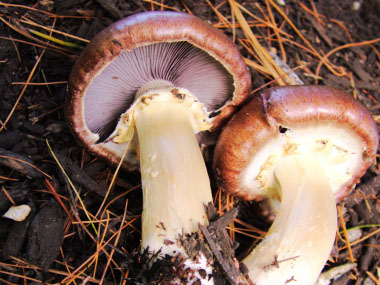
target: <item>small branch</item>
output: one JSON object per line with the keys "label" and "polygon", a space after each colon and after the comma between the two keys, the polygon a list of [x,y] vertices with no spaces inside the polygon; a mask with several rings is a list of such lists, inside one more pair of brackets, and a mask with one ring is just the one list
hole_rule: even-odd
{"label": "small branch", "polygon": [[229,224],[234,220],[238,213],[237,207],[219,217],[211,202],[206,208],[209,220],[211,221],[209,226],[205,227],[200,225],[200,229],[210,249],[216,260],[220,265],[224,273],[232,285],[233,284],[251,284],[238,268],[237,261],[234,257],[235,255],[235,249],[237,244],[230,238],[225,228]]}

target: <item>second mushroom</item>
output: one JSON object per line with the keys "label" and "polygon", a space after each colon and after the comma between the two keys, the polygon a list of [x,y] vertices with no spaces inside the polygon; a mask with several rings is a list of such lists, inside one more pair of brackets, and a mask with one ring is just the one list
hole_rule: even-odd
{"label": "second mushroom", "polygon": [[337,218],[335,202],[343,199],[349,192],[372,163],[378,147],[378,134],[376,125],[370,113],[359,103],[346,93],[332,88],[317,86],[292,86],[272,88],[255,97],[234,116],[222,133],[215,149],[214,162],[215,172],[222,189],[244,199],[253,200],[267,199],[276,213],[276,217],[265,238],[243,261],[249,269],[249,276],[255,284],[294,284],[311,285],[315,283],[330,253],[334,242],[337,225]]}

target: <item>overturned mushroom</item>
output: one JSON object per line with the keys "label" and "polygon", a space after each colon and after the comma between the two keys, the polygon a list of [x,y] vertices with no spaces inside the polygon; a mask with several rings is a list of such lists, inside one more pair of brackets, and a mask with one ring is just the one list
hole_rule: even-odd
{"label": "overturned mushroom", "polygon": [[[92,40],[77,62],[70,76],[69,89],[70,94],[66,109],[69,124],[74,133],[89,150],[115,164],[119,162],[127,142],[132,141],[122,166],[129,170],[141,169],[144,199],[142,223],[142,247],[172,255],[183,253],[183,249],[177,241],[179,234],[197,231],[199,224],[205,225],[207,221],[204,205],[212,201],[208,175],[198,144],[196,133],[217,128],[246,97],[250,88],[250,75],[235,45],[221,32],[194,16],[176,12],[145,12],[119,21],[104,30]],[[197,138],[202,142],[202,135]]]}
{"label": "overturned mushroom", "polygon": [[225,191],[250,200],[268,199],[277,213],[276,217],[265,238],[243,261],[249,269],[249,276],[255,284],[284,284],[288,282],[300,284],[314,284],[328,257],[334,242],[337,222],[335,201],[341,201],[356,184],[372,162],[378,148],[378,134],[375,123],[370,114],[363,106],[346,93],[332,88],[317,86],[293,86],[269,89],[253,99],[233,117],[221,135],[217,144],[214,157],[214,168],[220,184]]}

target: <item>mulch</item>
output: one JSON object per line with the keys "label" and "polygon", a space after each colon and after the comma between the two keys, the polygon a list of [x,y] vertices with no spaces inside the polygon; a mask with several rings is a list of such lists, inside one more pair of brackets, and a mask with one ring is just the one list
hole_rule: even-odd
{"label": "mulch", "polygon": [[[70,70],[86,43],[105,27],[119,19],[139,12],[162,9],[189,12],[219,27],[236,42],[243,56],[253,61],[258,61],[253,52],[249,50],[242,29],[222,26],[220,14],[231,21],[231,9],[227,1],[189,0],[176,1],[112,0],[44,0],[36,1],[8,0],[0,5],[0,215],[12,205],[27,204],[33,209],[25,221],[17,222],[0,217],[0,284],[76,283],[113,284],[166,283],[166,276],[186,274],[180,270],[182,261],[166,258],[157,265],[148,253],[139,251],[142,202],[140,173],[120,171],[107,201],[103,218],[108,221],[91,223],[105,197],[114,169],[84,150],[69,132],[65,122],[64,107]],[[333,86],[352,94],[371,111],[376,121],[380,123],[380,0],[305,1],[287,0],[283,7],[277,1],[261,0],[257,1],[236,1],[250,12],[268,23],[274,21],[283,32],[280,38],[266,25],[249,15],[244,14],[259,42],[288,65],[305,84],[317,84]],[[335,280],[331,280],[331,284],[380,284],[380,201],[377,196],[380,188],[380,165],[372,165],[353,192],[340,206],[342,212],[339,231],[345,227],[358,235],[348,243],[343,233],[339,234],[325,270],[352,262],[355,267]],[[255,204],[238,200],[221,193],[213,181],[211,167],[213,144],[203,151],[209,168],[216,204],[209,217],[213,223],[195,236],[183,238],[197,240],[194,249],[207,242],[217,263],[218,284],[231,284],[237,275],[246,273],[242,265],[237,273],[238,263],[260,239],[271,224]],[[272,77],[250,66],[253,82],[252,91],[279,84]],[[218,254],[218,246],[222,246],[229,255]],[[72,185],[79,191],[81,200],[73,190]],[[276,7],[280,8],[288,18],[280,14]],[[54,41],[40,33],[63,41]],[[52,32],[45,27],[49,27],[62,33]],[[316,54],[325,55],[324,61]]]}

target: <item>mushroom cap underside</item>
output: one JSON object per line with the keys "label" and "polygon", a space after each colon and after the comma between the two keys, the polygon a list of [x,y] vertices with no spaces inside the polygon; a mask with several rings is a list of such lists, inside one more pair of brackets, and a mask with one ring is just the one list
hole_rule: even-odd
{"label": "mushroom cap underside", "polygon": [[378,147],[378,132],[374,121],[370,113],[357,101],[347,93],[333,88],[320,86],[290,86],[271,88],[256,96],[234,115],[223,131],[216,146],[214,156],[214,167],[216,176],[219,183],[226,192],[251,200],[258,200],[266,198],[265,187],[266,181],[262,178],[272,170],[276,161],[284,155],[303,153],[313,151],[319,156],[327,158],[323,163],[327,170],[325,171],[331,183],[337,201],[344,198],[354,186],[372,163]]}
{"label": "mushroom cap underside", "polygon": [[[214,70],[222,69],[214,77],[223,81],[230,94],[223,99],[217,98],[209,99],[210,103],[206,103],[209,112],[216,111],[212,114],[213,130],[221,124],[231,115],[237,105],[241,104],[248,95],[250,88],[250,75],[238,50],[229,38],[220,31],[203,21],[193,16],[184,13],[164,11],[166,12],[145,12],[121,20],[106,28],[94,38],[86,48],[76,63],[70,76],[69,85],[69,95],[67,100],[66,109],[68,124],[81,143],[91,151],[113,163],[118,163],[120,159],[120,150],[123,146],[115,146],[110,148],[101,143],[111,131],[102,136],[97,130],[101,124],[103,128],[111,128],[116,125],[119,118],[115,115],[103,124],[100,118],[107,115],[108,110],[101,112],[100,106],[110,106],[114,113],[123,113],[127,105],[133,103],[133,98],[125,99],[122,107],[117,107],[112,94],[113,90],[125,81],[121,76],[127,76],[125,63],[130,61],[131,56],[137,57],[136,63],[141,64],[141,54],[145,53],[151,49],[156,51],[156,45],[165,53],[157,56],[166,59],[173,49],[181,53],[186,53],[187,57],[181,54],[172,60],[177,62],[179,57],[185,57],[188,63],[195,62],[187,73],[186,78],[178,81],[191,87],[199,85],[191,79],[191,74],[196,77],[199,70],[210,68]],[[101,83],[96,83],[102,74],[108,74],[114,83],[120,79],[118,85],[113,84],[103,92],[104,96],[96,95],[97,99],[91,103],[86,97],[88,90],[94,90],[100,94]],[[124,167],[131,170],[138,168],[137,154],[133,152],[128,153]],[[122,70],[115,77],[110,70],[116,69],[111,65],[122,57],[126,58],[120,65]],[[203,84],[209,89],[222,84],[212,84],[212,78],[206,78],[207,82]],[[96,121],[95,128],[90,125],[87,119],[91,116]],[[169,61],[167,68],[173,74],[172,63]],[[176,70],[176,74],[187,70],[181,66],[181,70]],[[101,96],[108,99],[108,103],[103,103]],[[138,54],[127,55],[138,49]],[[198,78],[206,77],[199,73]],[[140,87],[136,82],[136,89]],[[157,64],[151,61],[150,65]],[[86,108],[88,104],[92,108]],[[119,90],[120,95],[124,92]],[[208,73],[214,74],[212,70]],[[207,62],[203,62],[204,57]]]}

